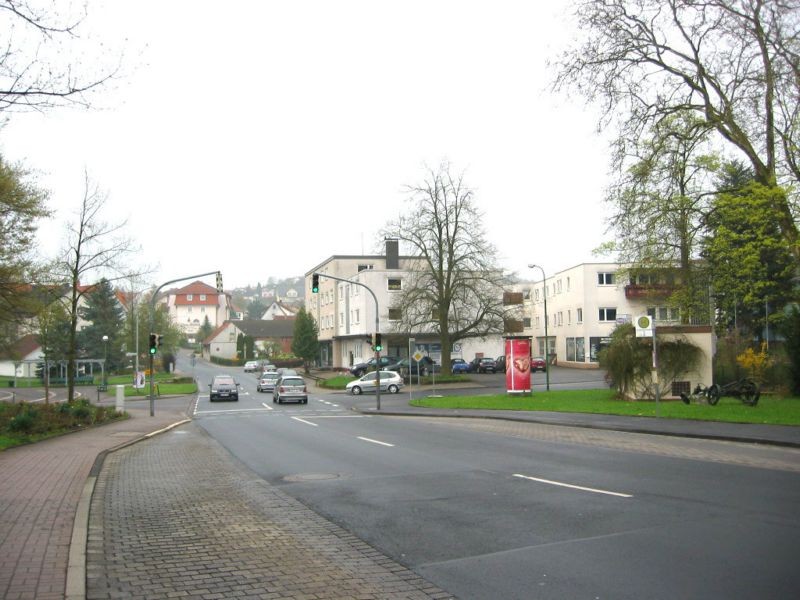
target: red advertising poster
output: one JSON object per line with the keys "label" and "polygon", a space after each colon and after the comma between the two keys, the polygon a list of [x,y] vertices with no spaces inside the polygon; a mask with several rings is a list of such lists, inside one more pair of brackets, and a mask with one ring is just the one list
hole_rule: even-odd
{"label": "red advertising poster", "polygon": [[507,391],[511,393],[531,393],[530,352],[530,338],[506,338],[505,343],[506,365],[506,381]]}

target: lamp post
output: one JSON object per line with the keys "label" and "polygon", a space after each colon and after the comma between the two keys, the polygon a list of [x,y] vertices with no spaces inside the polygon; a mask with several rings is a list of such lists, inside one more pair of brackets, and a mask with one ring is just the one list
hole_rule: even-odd
{"label": "lamp post", "polygon": [[544,319],[545,317],[545,363],[546,385],[546,390],[550,391],[549,370],[549,351],[548,328],[547,296],[546,283],[546,276],[544,270],[541,266],[534,264],[529,264],[527,268],[537,268],[541,270],[543,281]]}
{"label": "lamp post", "polygon": [[109,339],[107,335],[102,335],[102,339],[104,343],[104,350],[103,373],[103,386],[106,386],[107,381],[105,368],[107,359],[107,343]]}

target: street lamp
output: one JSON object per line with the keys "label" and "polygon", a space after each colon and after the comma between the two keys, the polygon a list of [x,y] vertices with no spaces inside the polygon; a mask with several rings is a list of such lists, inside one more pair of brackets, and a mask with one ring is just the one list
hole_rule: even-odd
{"label": "street lamp", "polygon": [[107,343],[109,339],[107,335],[102,335],[102,339],[104,343],[104,350],[103,373],[103,387],[107,384],[106,372],[105,370],[107,358]]}
{"label": "street lamp", "polygon": [[545,349],[545,363],[546,385],[546,390],[550,391],[549,370],[549,352],[548,348],[549,344],[548,335],[548,322],[547,301],[546,278],[544,270],[541,266],[534,264],[529,264],[527,268],[537,268],[541,270],[543,279],[544,319],[545,317],[545,339],[544,343]]}

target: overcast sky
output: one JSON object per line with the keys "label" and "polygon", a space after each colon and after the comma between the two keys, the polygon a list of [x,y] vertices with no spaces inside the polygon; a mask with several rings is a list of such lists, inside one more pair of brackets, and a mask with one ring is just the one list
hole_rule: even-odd
{"label": "overcast sky", "polygon": [[41,251],[52,256],[63,244],[64,223],[73,219],[83,193],[84,170],[109,195],[104,216],[110,222],[127,220],[127,234],[143,248],[137,261],[158,267],[151,283],[221,269],[226,289],[266,281],[269,276],[301,275],[332,255],[372,253],[378,248],[377,231],[407,208],[405,185],[422,183],[428,166],[447,160],[475,191],[489,240],[497,247],[500,265],[524,278],[533,278],[527,264],[540,263],[548,274],[595,259],[590,252],[606,238],[604,197],[608,168],[608,142],[595,132],[597,114],[581,102],[548,92],[554,74],[545,65],[575,35],[567,25],[567,0],[420,1],[386,2],[371,0],[209,2],[198,0],[90,0],[85,32],[124,52],[125,76],[96,98],[100,110],[71,109],[14,115],[0,133],[2,155],[40,173],[39,183],[50,191],[55,217],[40,226]]}

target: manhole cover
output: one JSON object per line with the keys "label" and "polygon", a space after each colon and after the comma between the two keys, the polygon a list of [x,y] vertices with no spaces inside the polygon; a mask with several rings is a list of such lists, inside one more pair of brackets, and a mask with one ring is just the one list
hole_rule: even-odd
{"label": "manhole cover", "polygon": [[283,479],[288,482],[295,482],[318,481],[336,479],[340,477],[340,474],[322,473],[305,473],[303,474],[297,474],[285,476]]}

